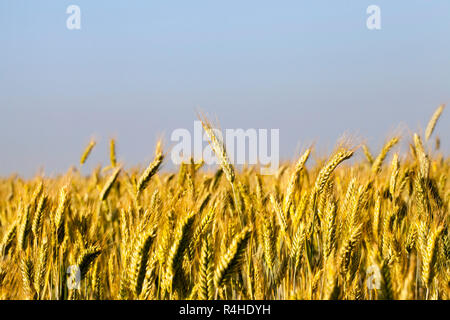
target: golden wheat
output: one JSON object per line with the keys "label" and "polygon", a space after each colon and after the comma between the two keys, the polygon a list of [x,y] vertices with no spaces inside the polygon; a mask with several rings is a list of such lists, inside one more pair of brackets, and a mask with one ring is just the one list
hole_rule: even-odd
{"label": "golden wheat", "polygon": [[[448,178],[450,159],[428,141],[445,107],[440,106],[431,119],[423,136],[414,133],[408,140],[411,152],[403,153],[401,147],[387,160],[389,153],[400,140],[396,135],[388,140],[375,158],[364,144],[361,150],[340,144],[329,157],[315,157],[315,163],[306,163],[313,148],[308,148],[295,163],[284,163],[275,176],[258,175],[258,166],[237,170],[230,162],[223,143],[206,117],[200,118],[220,165],[216,171],[202,170],[203,162],[188,161],[172,172],[159,172],[165,158],[160,142],[157,146],[154,158],[145,170],[127,169],[116,161],[115,139],[110,140],[110,164],[104,168],[98,167],[87,177],[76,170],[60,176],[25,179],[15,176],[0,179],[0,298],[5,299],[450,299],[450,255],[449,213],[450,193]],[[92,140],[80,158],[83,165],[96,143]],[[74,264],[80,272],[78,280],[66,272]],[[79,286],[68,287],[69,280],[78,281]],[[339,164],[352,157],[352,162],[344,166]],[[359,161],[359,153],[368,160]]]}

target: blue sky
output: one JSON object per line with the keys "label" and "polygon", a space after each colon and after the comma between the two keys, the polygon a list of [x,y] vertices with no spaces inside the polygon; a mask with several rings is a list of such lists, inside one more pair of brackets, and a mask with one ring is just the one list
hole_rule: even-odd
{"label": "blue sky", "polygon": [[[344,132],[365,139],[375,151],[390,134],[406,127],[413,131],[425,125],[438,104],[450,102],[450,4],[449,0],[369,1],[233,1],[91,1],[83,0],[61,1],[1,0],[0,5],[0,141],[0,176],[15,172],[30,176],[43,166],[47,173],[63,172],[71,165],[77,163],[82,150],[92,136],[98,137],[99,143],[89,162],[91,167],[100,162],[107,163],[107,142],[110,137],[117,137],[118,159],[131,164],[142,164],[150,160],[157,137],[164,134],[168,145],[170,133],[178,127],[192,130],[196,107],[217,118],[222,128],[280,128],[280,154],[287,159],[296,156],[302,147],[314,141],[320,151],[329,150]],[[371,31],[366,28],[366,8],[373,3],[381,8],[381,30]],[[81,8],[81,30],[68,30],[66,8],[73,3]],[[446,109],[437,128],[444,150],[449,151],[450,117]]]}

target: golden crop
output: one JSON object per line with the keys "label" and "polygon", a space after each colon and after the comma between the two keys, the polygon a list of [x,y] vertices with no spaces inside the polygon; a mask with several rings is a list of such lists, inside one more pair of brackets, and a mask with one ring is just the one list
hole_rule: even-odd
{"label": "golden crop", "polygon": [[[393,155],[391,164],[385,161],[401,137],[395,137],[388,141],[379,153],[373,155],[365,145],[360,149],[340,144],[329,158],[317,161],[313,167],[307,164],[312,150],[307,149],[295,163],[283,165],[275,176],[260,176],[254,166],[237,171],[229,162],[224,147],[220,144],[206,119],[201,120],[222,166],[214,173],[202,172],[201,164],[185,163],[174,173],[158,173],[164,158],[162,147],[158,144],[154,159],[145,170],[124,170],[116,160],[115,143],[111,141],[111,165],[84,176],[74,169],[56,178],[36,177],[30,180],[14,177],[0,179],[0,299],[450,299],[450,257],[449,208],[450,194],[447,180],[450,162],[429,139],[444,107],[440,107],[427,126],[425,142],[418,133],[411,137],[410,153]],[[346,160],[363,150],[367,159],[349,164]],[[91,142],[81,158],[81,165],[86,161],[96,143]],[[70,266],[77,266],[79,279],[73,271]],[[69,285],[79,280],[79,288]]]}

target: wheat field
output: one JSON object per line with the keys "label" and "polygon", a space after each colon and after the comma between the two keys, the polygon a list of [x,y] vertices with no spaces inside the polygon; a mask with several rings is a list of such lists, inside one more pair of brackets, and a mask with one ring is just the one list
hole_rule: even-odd
{"label": "wheat field", "polygon": [[[261,176],[256,167],[234,168],[206,118],[201,120],[220,164],[215,172],[203,170],[201,164],[191,162],[183,164],[173,172],[160,172],[161,165],[168,159],[161,144],[157,146],[153,160],[145,170],[135,169],[126,170],[116,161],[115,141],[111,140],[110,165],[104,168],[98,167],[86,177],[77,168],[54,178],[37,176],[29,180],[14,176],[0,179],[0,299],[338,299],[450,299],[450,290],[449,175],[450,159],[440,152],[440,139],[432,134],[444,107],[436,110],[423,134],[413,134],[409,137],[392,136],[377,153],[364,145],[338,144],[329,157],[312,160],[314,148],[307,148],[295,162],[283,164],[274,176]],[[96,149],[93,140],[82,154],[79,166],[83,166]],[[397,152],[400,140],[409,143],[409,151]]]}

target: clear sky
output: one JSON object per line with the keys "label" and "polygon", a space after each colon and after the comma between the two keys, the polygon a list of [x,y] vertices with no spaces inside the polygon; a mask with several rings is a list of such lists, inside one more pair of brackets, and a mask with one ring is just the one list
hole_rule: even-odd
{"label": "clear sky", "polygon": [[[249,0],[184,1],[28,0],[0,0],[0,176],[15,172],[30,176],[43,166],[47,173],[64,172],[70,165],[78,163],[81,152],[93,135],[100,141],[89,164],[107,163],[108,138],[117,137],[118,158],[128,164],[143,164],[150,160],[157,137],[165,134],[167,145],[172,131],[178,127],[192,130],[196,107],[217,118],[222,128],[279,128],[281,156],[295,157],[302,147],[314,141],[319,150],[329,150],[343,133],[364,137],[373,149],[377,150],[389,134],[396,131],[400,124],[412,130],[424,127],[436,106],[450,101],[450,0],[299,1]],[[444,150],[450,151],[450,111],[447,107],[437,128]],[[373,3],[381,8],[381,30],[367,30],[367,7]],[[66,8],[73,3],[81,8],[81,30],[68,30]]]}

